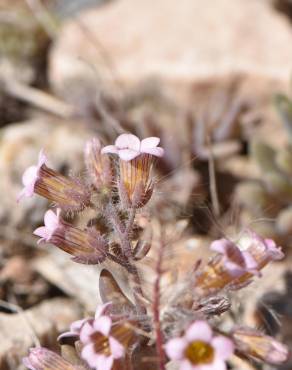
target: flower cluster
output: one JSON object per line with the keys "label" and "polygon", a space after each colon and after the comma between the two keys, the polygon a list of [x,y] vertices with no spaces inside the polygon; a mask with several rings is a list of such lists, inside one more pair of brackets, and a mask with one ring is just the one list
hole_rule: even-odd
{"label": "flower cluster", "polygon": [[[98,214],[105,218],[105,223],[112,225],[115,230],[119,230],[121,246],[127,258],[133,257],[134,249],[127,240],[134,220],[125,225],[119,214],[119,204],[124,205],[129,213],[133,214],[136,208],[144,206],[151,198],[153,187],[153,181],[151,177],[151,169],[154,156],[161,157],[164,151],[158,146],[160,138],[152,137],[140,141],[134,134],[122,134],[117,139],[115,145],[102,148],[99,139],[95,138],[86,143],[84,154],[85,162],[90,182],[83,182],[79,179],[71,177],[66,177],[47,166],[47,158],[42,150],[39,155],[38,165],[29,167],[24,173],[22,179],[24,187],[19,196],[19,200],[25,197],[30,197],[35,193],[41,195],[57,205],[56,214],[51,210],[47,211],[44,218],[44,226],[37,228],[33,233],[41,238],[38,242],[49,242],[66,252],[72,255],[75,262],[87,264],[97,264],[103,262],[108,258],[126,267],[130,265],[123,259],[110,252],[110,244],[107,236],[101,234],[93,227],[82,229],[73,226],[62,218],[63,213],[81,211],[88,207],[95,209]],[[115,173],[113,164],[107,153],[119,154],[119,172]],[[116,204],[116,189],[120,195],[120,203]]]}
{"label": "flower cluster", "polygon": [[[113,302],[98,306],[94,317],[86,318],[72,323],[70,329],[58,337],[61,345],[70,345],[75,351],[75,360],[65,358],[45,348],[33,348],[23,362],[30,370],[98,370],[141,369],[145,356],[153,359],[159,370],[165,370],[168,362],[172,362],[180,370],[225,370],[237,354],[275,365],[285,362],[288,356],[288,348],[273,338],[250,328],[234,326],[223,331],[217,320],[211,320],[231,308],[228,292],[243,288],[257,277],[261,277],[262,269],[270,262],[284,258],[281,249],[271,239],[263,239],[252,231],[245,232],[236,242],[226,239],[214,240],[209,247],[215,254],[205,265],[194,262],[195,268],[178,281],[179,289],[171,286],[172,292],[163,308],[160,299],[160,278],[164,271],[161,265],[164,256],[161,251],[155,271],[157,275],[154,285],[153,296],[147,296],[147,290],[143,285],[144,280],[137,261],[142,260],[152,248],[151,238],[145,239],[143,228],[137,224],[137,211],[146,205],[152,196],[154,185],[152,170],[155,157],[162,157],[165,151],[159,146],[159,138],[152,137],[141,140],[131,134],[122,134],[116,139],[115,144],[103,147],[98,139],[94,138],[86,144],[84,155],[88,175],[85,181],[72,177],[67,177],[48,167],[46,156],[41,151],[37,166],[28,167],[23,176],[23,188],[19,198],[30,197],[35,193],[45,197],[57,206],[55,211],[49,209],[44,216],[44,225],[37,228],[34,233],[39,238],[39,243],[48,242],[70,254],[75,262],[86,264],[101,264],[110,259],[128,272],[128,288],[132,290],[131,303],[123,292],[115,291]],[[88,207],[95,215],[83,228],[68,221],[67,214],[81,213]],[[113,280],[112,288],[119,285]]]}

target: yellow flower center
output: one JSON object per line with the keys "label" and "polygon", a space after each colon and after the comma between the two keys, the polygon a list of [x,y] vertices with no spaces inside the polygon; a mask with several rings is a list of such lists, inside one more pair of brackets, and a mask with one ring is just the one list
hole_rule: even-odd
{"label": "yellow flower center", "polygon": [[212,346],[205,342],[201,341],[193,341],[186,347],[185,354],[186,358],[194,365],[207,364],[212,362],[214,358],[214,350]]}

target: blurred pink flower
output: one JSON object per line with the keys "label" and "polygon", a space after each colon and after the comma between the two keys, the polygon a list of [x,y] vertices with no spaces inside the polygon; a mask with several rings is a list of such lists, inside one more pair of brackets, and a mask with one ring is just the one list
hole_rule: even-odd
{"label": "blurred pink flower", "polygon": [[141,140],[136,136],[132,134],[121,134],[116,140],[114,145],[109,145],[103,148],[101,151],[102,154],[110,153],[118,155],[120,159],[126,161],[130,161],[142,154],[148,154],[159,157],[162,157],[164,153],[164,149],[158,146],[160,139],[156,137],[151,137]]}
{"label": "blurred pink flower", "polygon": [[17,199],[19,201],[24,197],[30,197],[33,195],[34,191],[35,184],[38,179],[39,175],[39,172],[42,166],[46,163],[47,159],[46,155],[45,155],[43,150],[41,150],[39,154],[38,162],[37,165],[31,166],[26,169],[22,177],[22,182],[24,186]]}
{"label": "blurred pink flower", "polygon": [[44,241],[49,242],[57,228],[61,226],[60,215],[61,210],[58,208],[56,212],[49,210],[45,213],[44,220],[44,222],[45,226],[40,227],[36,229],[33,233],[33,234],[38,236],[42,238],[38,240],[38,244]]}
{"label": "blurred pink flower", "polygon": [[288,347],[270,336],[268,336],[254,329],[245,327],[239,327],[233,329],[233,334],[232,336],[238,350],[246,355],[259,359],[269,364],[278,365],[286,362],[290,355],[290,352]]}
{"label": "blurred pink flower", "polygon": [[253,257],[248,251],[241,251],[237,246],[237,245],[227,239],[221,238],[223,239],[216,240],[212,242],[210,248],[214,251],[219,253],[223,255],[223,261],[224,265],[229,272],[233,276],[238,277],[246,272],[248,272],[256,275],[260,274],[257,262]]}
{"label": "blurred pink flower", "polygon": [[45,348],[41,347],[30,348],[29,354],[27,357],[23,358],[23,362],[24,366],[31,370],[65,370],[63,369],[70,370],[83,370],[84,368],[79,366],[75,366],[70,363],[64,359],[59,355]]}
{"label": "blurred pink flower", "polygon": [[114,360],[123,357],[125,353],[125,349],[123,345],[110,334],[112,326],[112,320],[108,315],[104,315],[103,313],[106,306],[102,306],[97,310],[95,319],[92,322],[88,321],[81,327],[80,334],[80,340],[83,346],[82,353],[81,352],[82,357],[88,364],[91,368],[98,370],[109,370],[113,367]]}
{"label": "blurred pink flower", "polygon": [[171,360],[178,361],[180,365],[179,370],[225,370],[226,366],[225,361],[234,353],[234,346],[231,340],[223,336],[213,336],[212,330],[206,321],[195,321],[186,331],[184,336],[172,339],[167,342],[165,346],[166,353]]}
{"label": "blurred pink flower", "polygon": [[276,260],[280,260],[285,257],[282,251],[281,247],[277,246],[275,242],[271,239],[263,238],[253,231],[249,229],[248,233],[249,237],[249,246],[246,250],[257,260],[259,264],[264,265],[272,261]]}

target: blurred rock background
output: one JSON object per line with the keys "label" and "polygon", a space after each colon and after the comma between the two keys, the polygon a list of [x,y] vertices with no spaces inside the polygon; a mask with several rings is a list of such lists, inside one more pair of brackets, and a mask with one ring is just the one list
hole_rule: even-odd
{"label": "blurred rock background", "polygon": [[[99,299],[97,282],[98,268],[90,268],[71,263],[70,259],[49,246],[39,247],[31,233],[40,224],[48,204],[36,196],[17,205],[16,198],[21,188],[21,176],[25,168],[35,162],[40,148],[45,148],[53,167],[64,173],[73,172],[84,176],[83,146],[87,138],[97,135],[109,143],[124,129],[140,136],[159,135],[167,154],[157,167],[158,189],[153,200],[152,215],[158,208],[168,226],[185,219],[187,225],[184,234],[177,244],[180,254],[182,272],[187,267],[191,257],[207,256],[206,246],[211,239],[224,235],[233,236],[245,227],[252,227],[265,236],[272,237],[283,246],[287,256],[284,261],[276,264],[242,296],[238,296],[237,306],[241,308],[245,322],[283,337],[287,343],[292,344],[291,268],[292,192],[292,161],[291,142],[292,120],[291,84],[292,38],[292,2],[288,0],[159,0],[152,2],[145,0],[115,0],[109,1],[87,0],[0,0],[0,258],[0,369],[22,369],[21,358],[37,339],[54,349],[56,335],[67,328],[70,322],[93,310]],[[210,186],[210,162],[214,164],[216,192]],[[291,362],[280,369],[292,369]],[[243,363],[233,368],[249,368]],[[262,368],[257,363],[253,369]]]}

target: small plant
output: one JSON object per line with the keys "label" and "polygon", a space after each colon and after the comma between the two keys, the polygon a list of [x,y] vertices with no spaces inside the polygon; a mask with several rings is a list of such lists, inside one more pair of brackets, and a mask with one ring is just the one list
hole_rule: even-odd
{"label": "small plant", "polygon": [[[194,256],[193,269],[165,284],[163,279],[167,271],[164,266],[167,249],[170,243],[162,225],[158,244],[151,243],[151,237],[144,241],[137,220],[141,211],[151,199],[155,186],[152,170],[155,157],[163,157],[164,151],[159,145],[159,137],[150,137],[141,141],[133,134],[121,134],[113,145],[102,147],[97,137],[87,143],[85,149],[85,161],[88,174],[86,181],[71,177],[66,177],[49,168],[45,154],[40,152],[38,164],[27,169],[23,176],[23,189],[19,198],[29,197],[36,193],[53,202],[57,209],[45,212],[44,226],[35,229],[34,234],[40,237],[39,242],[48,242],[70,254],[76,263],[101,265],[109,259],[125,271],[128,277],[128,288],[132,293],[132,300],[128,299],[120,288],[116,289],[110,303],[106,301],[97,307],[95,316],[72,323],[70,330],[58,338],[61,345],[71,346],[71,356],[62,356],[42,347],[32,349],[23,361],[25,366],[32,370],[109,370],[164,369],[171,363],[174,369],[187,370],[220,370],[227,369],[226,363],[236,356],[254,359],[276,365],[286,361],[288,354],[286,346],[254,329],[236,325],[223,328],[217,318],[231,307],[230,295],[252,283],[254,277],[261,277],[261,270],[272,261],[284,258],[281,249],[270,239],[263,239],[251,231],[245,232],[237,243],[223,238],[212,242],[211,249],[216,254],[204,265]],[[145,272],[141,268],[146,255],[157,256],[154,265],[152,294],[145,287]],[[68,221],[68,216],[79,214],[90,208],[95,215],[84,229]],[[162,289],[170,293],[166,302],[162,298]],[[112,282],[114,282],[112,275],[108,273]]]}

